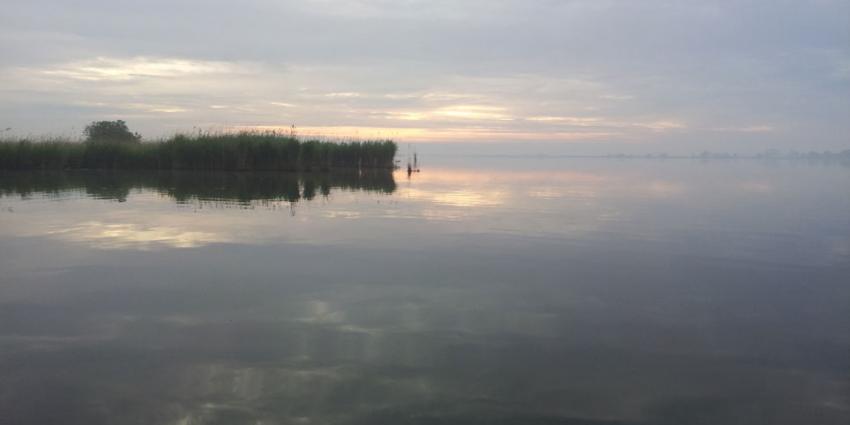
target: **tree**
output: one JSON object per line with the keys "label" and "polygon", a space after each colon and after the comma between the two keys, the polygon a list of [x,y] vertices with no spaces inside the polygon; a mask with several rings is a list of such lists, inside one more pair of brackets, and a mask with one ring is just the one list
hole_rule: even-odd
{"label": "tree", "polygon": [[141,135],[130,131],[123,120],[118,120],[114,121],[97,121],[90,123],[84,130],[84,134],[87,142],[126,143],[140,143],[141,139]]}

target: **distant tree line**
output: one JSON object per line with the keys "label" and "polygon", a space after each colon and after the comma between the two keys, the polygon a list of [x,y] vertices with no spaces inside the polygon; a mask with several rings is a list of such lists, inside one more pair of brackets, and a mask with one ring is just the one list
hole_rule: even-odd
{"label": "distant tree line", "polygon": [[759,153],[750,155],[744,155],[732,154],[724,152],[713,152],[705,151],[692,157],[704,159],[730,159],[739,158],[762,159],[799,159],[822,160],[850,160],[850,149],[838,152],[826,151],[818,152],[814,151],[806,152],[801,152],[793,151],[783,152],[777,149],[770,149]]}
{"label": "distant tree line", "polygon": [[123,121],[99,121],[91,124],[84,129],[85,141],[81,143],[64,140],[41,140],[21,139],[0,141],[0,169],[11,170],[52,169],[148,169],[171,170],[226,170],[231,171],[254,170],[285,170],[290,171],[327,170],[341,168],[378,168],[391,169],[395,167],[396,143],[390,140],[338,142],[314,140],[302,140],[296,137],[273,132],[201,133],[190,135],[177,135],[158,142],[142,142],[140,135],[131,132]]}
{"label": "distant tree line", "polygon": [[834,161],[846,162],[850,160],[850,149],[844,150],[838,152],[826,151],[818,152],[814,151],[806,152],[799,152],[795,151],[783,152],[776,149],[771,149],[755,154],[742,154],[723,152],[716,152],[704,151],[700,153],[687,155],[676,155],[664,153],[628,154],[609,154],[604,156],[608,158],[631,159],[643,158],[652,159],[771,159],[794,160],[811,160]]}

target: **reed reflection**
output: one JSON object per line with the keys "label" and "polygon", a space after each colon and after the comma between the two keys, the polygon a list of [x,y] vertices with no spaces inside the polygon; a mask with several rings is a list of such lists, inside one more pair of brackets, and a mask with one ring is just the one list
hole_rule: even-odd
{"label": "reed reflection", "polygon": [[125,202],[133,190],[153,190],[180,203],[195,201],[215,201],[246,204],[256,201],[284,201],[289,202],[310,201],[320,195],[327,198],[334,190],[361,191],[390,194],[396,191],[396,184],[392,172],[388,170],[352,170],[327,173],[261,173],[187,172],[19,172],[0,174],[0,195],[30,197],[35,195],[60,196],[64,193],[84,191],[89,197]]}

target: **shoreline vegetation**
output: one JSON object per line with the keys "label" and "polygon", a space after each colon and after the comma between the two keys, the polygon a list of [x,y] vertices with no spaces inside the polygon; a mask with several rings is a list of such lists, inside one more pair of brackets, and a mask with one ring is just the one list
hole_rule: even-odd
{"label": "shoreline vegetation", "polygon": [[189,135],[179,134],[163,140],[142,142],[137,133],[128,139],[89,136],[84,142],[65,139],[41,139],[25,138],[0,140],[0,170],[119,170],[269,171],[327,171],[341,169],[394,169],[397,144],[390,140],[360,141],[342,141],[306,140],[293,135],[286,135],[274,132],[242,132],[238,133],[201,133]]}
{"label": "shoreline vegetation", "polygon": [[[545,159],[550,158],[579,159],[623,159],[684,160],[802,160],[816,162],[838,162],[850,164],[850,149],[837,152],[828,151],[818,152],[801,152],[791,151],[787,152],[769,151],[753,154],[743,154],[719,152],[704,152],[696,154],[673,154],[661,153],[627,154],[618,153],[612,154],[546,154],[542,153],[532,154],[489,153],[473,154],[460,154],[452,156],[491,158],[534,158]],[[432,156],[446,156],[439,154],[432,154]]]}
{"label": "shoreline vegetation", "polygon": [[621,159],[691,159],[714,160],[752,159],[767,160],[801,160],[824,161],[850,161],[850,149],[837,152],[828,151],[818,152],[813,151],[807,152],[801,152],[793,151],[783,152],[776,150],[770,150],[754,154],[742,154],[722,152],[711,152],[705,151],[697,154],[685,155],[672,155],[664,153],[654,154],[651,153],[639,155],[619,154],[610,154],[599,157]]}

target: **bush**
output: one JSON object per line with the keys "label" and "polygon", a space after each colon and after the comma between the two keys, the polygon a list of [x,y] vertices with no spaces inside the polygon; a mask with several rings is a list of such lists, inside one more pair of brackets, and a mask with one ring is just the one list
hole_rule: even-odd
{"label": "bush", "polygon": [[84,130],[84,134],[87,142],[103,143],[132,144],[140,143],[141,139],[141,135],[131,132],[123,120],[117,120],[115,121],[97,121],[90,123]]}

